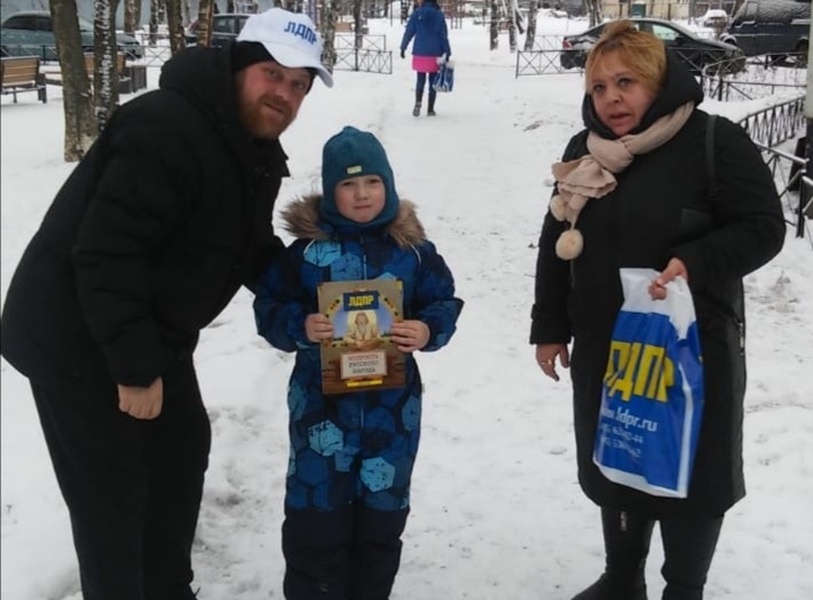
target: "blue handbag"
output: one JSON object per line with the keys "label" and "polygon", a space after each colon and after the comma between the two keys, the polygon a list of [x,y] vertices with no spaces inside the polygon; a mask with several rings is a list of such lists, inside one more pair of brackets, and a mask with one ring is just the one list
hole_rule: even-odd
{"label": "blue handbag", "polygon": [[437,92],[450,92],[453,90],[454,82],[454,66],[451,61],[447,61],[441,64],[439,70],[434,75],[432,82],[432,88]]}

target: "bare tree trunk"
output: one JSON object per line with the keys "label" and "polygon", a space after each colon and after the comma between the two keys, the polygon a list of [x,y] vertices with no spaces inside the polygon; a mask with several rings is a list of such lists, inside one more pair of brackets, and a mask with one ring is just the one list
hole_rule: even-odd
{"label": "bare tree trunk", "polygon": [[537,0],[531,0],[529,4],[528,19],[524,47],[524,51],[529,52],[534,49],[538,4]]}
{"label": "bare tree trunk", "polygon": [[361,49],[363,45],[363,30],[362,7],[362,0],[353,0],[353,7],[354,29],[355,34],[354,43],[354,47],[357,49]]}
{"label": "bare tree trunk", "polygon": [[[179,51],[185,48],[185,41],[181,11],[181,0],[166,0],[166,12],[171,52],[173,55]],[[209,6],[211,11],[211,0]]]}
{"label": "bare tree trunk", "polygon": [[94,106],[98,131],[102,131],[118,103],[118,89],[117,52],[115,32],[115,16],[118,0],[94,0],[94,69],[93,88]]}
{"label": "bare tree trunk", "polygon": [[335,36],[339,10],[339,0],[328,0],[323,4],[322,28],[321,32],[323,37],[323,62],[331,73],[336,63]]}
{"label": "bare tree trunk", "polygon": [[499,43],[499,9],[498,0],[490,0],[490,25],[489,29],[490,41],[490,50],[494,50],[498,49]]}
{"label": "bare tree trunk", "polygon": [[512,54],[516,52],[517,46],[517,20],[518,14],[516,8],[516,2],[511,0],[508,17],[509,23],[508,27],[509,41],[509,50]]}
{"label": "bare tree trunk", "polygon": [[136,6],[140,4],[140,0],[124,0],[124,33],[132,34],[138,27],[138,24],[136,20]]}
{"label": "bare tree trunk", "polygon": [[211,43],[213,16],[213,0],[199,0],[199,9],[196,28],[197,44],[199,46],[209,47]]}
{"label": "bare tree trunk", "polygon": [[63,94],[63,107],[65,119],[64,150],[65,161],[76,161],[82,158],[95,139],[97,130],[94,117],[89,78],[85,69],[81,38],[79,30],[76,0],[49,0],[58,57],[62,76]]}
{"label": "bare tree trunk", "polygon": [[157,39],[159,20],[160,4],[160,0],[150,0],[149,38],[149,44],[154,47],[157,43]]}
{"label": "bare tree trunk", "polygon": [[584,4],[588,14],[589,20],[589,26],[592,27],[598,24],[601,20],[601,0],[584,0]]}

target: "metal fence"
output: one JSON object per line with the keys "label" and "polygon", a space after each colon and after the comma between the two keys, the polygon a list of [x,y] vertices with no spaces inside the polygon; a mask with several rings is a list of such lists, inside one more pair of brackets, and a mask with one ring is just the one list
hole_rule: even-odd
{"label": "metal fence", "polygon": [[804,112],[805,96],[801,95],[797,97],[780,103],[751,114],[738,122],[747,131],[752,140],[763,146],[774,147],[785,141],[795,138],[798,131],[804,129],[806,122]]}
{"label": "metal fence", "polygon": [[358,36],[352,33],[344,33],[336,32],[334,39],[334,47],[336,51],[354,49],[358,42],[360,49],[383,51],[387,51],[386,35],[380,34],[366,34]]}
{"label": "metal fence", "polygon": [[353,48],[349,50],[336,50],[336,62],[333,70],[356,71],[361,71],[380,74],[392,74],[392,52],[388,51],[384,51]]}
{"label": "metal fence", "polygon": [[358,71],[381,74],[392,74],[393,65],[392,58],[392,52],[387,50],[386,36],[382,34],[366,34],[358,36],[352,33],[336,33],[334,40],[336,59],[333,70]]}
{"label": "metal fence", "polygon": [[813,235],[806,217],[813,217],[813,180],[807,176],[806,169],[808,161],[803,157],[789,153],[777,148],[771,148],[758,144],[774,177],[774,181],[779,183],[777,187],[780,199],[785,203],[789,214],[793,215],[793,219],[788,223],[794,227],[796,238],[807,237],[813,248]]}

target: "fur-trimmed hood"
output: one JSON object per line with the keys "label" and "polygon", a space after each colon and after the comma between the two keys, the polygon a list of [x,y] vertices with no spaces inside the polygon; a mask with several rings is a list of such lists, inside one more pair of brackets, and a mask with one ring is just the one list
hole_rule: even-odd
{"label": "fur-trimmed hood", "polygon": [[[318,240],[326,240],[331,238],[332,234],[324,228],[325,225],[319,214],[320,194],[312,194],[296,200],[282,210],[283,225],[286,231],[298,238]],[[426,240],[425,231],[417,216],[416,207],[411,201],[400,199],[398,214],[395,219],[382,230],[393,239],[399,247],[406,247],[419,244]]]}

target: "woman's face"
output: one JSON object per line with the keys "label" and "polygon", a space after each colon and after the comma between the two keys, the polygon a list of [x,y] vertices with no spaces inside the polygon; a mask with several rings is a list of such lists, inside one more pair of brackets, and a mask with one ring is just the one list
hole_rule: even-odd
{"label": "woman's face", "polygon": [[643,83],[641,79],[621,61],[618,52],[611,52],[597,61],[587,88],[598,116],[602,123],[619,136],[626,135],[640,124],[643,116],[655,98],[656,92]]}
{"label": "woman's face", "polygon": [[358,325],[366,325],[368,322],[367,316],[365,313],[361,312],[356,315],[355,322]]}

